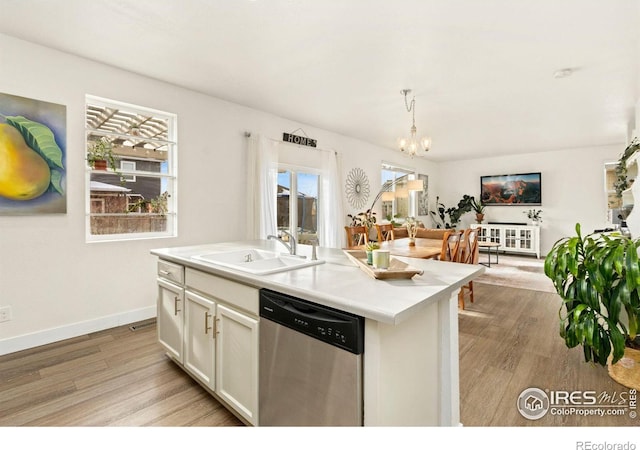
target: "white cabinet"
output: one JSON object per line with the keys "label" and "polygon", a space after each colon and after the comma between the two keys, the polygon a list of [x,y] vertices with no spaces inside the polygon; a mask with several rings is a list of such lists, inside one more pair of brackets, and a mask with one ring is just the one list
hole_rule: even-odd
{"label": "white cabinet", "polygon": [[185,293],[186,310],[184,339],[185,343],[184,358],[184,366],[187,371],[215,393],[238,413],[253,424],[257,423],[258,373],[258,320],[221,303],[187,289]]}
{"label": "white cabinet", "polygon": [[172,358],[181,363],[183,362],[183,342],[184,320],[184,266],[166,261],[159,260],[157,264],[158,284],[157,313],[157,330],[159,343],[165,348],[167,352]]}
{"label": "white cabinet", "polygon": [[157,325],[158,338],[159,342],[166,350],[172,358],[181,363],[183,362],[183,329],[184,325],[183,314],[184,290],[182,287],[162,279],[158,279]]}
{"label": "white cabinet", "polygon": [[185,269],[181,266],[161,260],[158,267],[158,290],[158,338],[169,354],[188,373],[205,387],[226,406],[253,426],[258,423],[258,405],[259,293],[257,289],[190,268]]}
{"label": "white cabinet", "polygon": [[216,346],[218,361],[216,373],[217,386],[216,391],[224,401],[228,403],[253,424],[257,424],[258,398],[258,338],[258,320],[227,307],[219,304],[217,317],[219,333]]}
{"label": "white cabinet", "polygon": [[489,242],[495,242],[500,244],[499,250],[507,252],[535,254],[540,259],[540,226],[493,224],[481,225],[480,239]]}
{"label": "white cabinet", "polygon": [[216,316],[216,302],[187,290],[185,294],[186,311],[185,318],[185,329],[184,340],[185,344],[184,365],[188,371],[210,389],[215,390],[215,362]]}

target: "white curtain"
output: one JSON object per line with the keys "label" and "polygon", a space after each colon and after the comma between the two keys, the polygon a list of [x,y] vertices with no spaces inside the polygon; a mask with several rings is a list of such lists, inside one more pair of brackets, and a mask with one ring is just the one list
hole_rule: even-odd
{"label": "white curtain", "polygon": [[319,243],[323,247],[341,248],[345,246],[345,235],[343,226],[344,218],[341,189],[342,183],[339,174],[338,154],[333,151],[320,151],[322,168],[321,184],[320,189],[318,236]]}
{"label": "white curtain", "polygon": [[277,192],[278,158],[277,143],[261,136],[249,136],[248,141],[247,182],[247,239],[266,239],[267,235],[275,235],[277,231],[277,217],[276,212]]}

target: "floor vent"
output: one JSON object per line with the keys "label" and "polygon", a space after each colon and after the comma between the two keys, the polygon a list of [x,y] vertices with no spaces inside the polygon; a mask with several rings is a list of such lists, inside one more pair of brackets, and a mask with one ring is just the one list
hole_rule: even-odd
{"label": "floor vent", "polygon": [[156,319],[151,319],[146,321],[145,321],[134,324],[129,327],[130,331],[135,331],[152,326],[156,324]]}

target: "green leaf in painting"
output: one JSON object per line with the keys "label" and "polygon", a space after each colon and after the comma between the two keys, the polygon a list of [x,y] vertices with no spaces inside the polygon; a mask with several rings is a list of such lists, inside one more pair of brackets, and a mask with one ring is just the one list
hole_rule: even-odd
{"label": "green leaf in painting", "polygon": [[45,159],[50,168],[56,167],[60,169],[64,169],[62,158],[63,154],[62,151],[56,142],[52,131],[45,125],[38,122],[32,121],[21,116],[6,116],[7,122],[19,130],[28,146],[38,153]]}
{"label": "green leaf in painting", "polygon": [[62,186],[62,173],[59,169],[51,168],[51,178],[50,182],[49,189],[58,193],[62,195],[64,194],[64,190]]}

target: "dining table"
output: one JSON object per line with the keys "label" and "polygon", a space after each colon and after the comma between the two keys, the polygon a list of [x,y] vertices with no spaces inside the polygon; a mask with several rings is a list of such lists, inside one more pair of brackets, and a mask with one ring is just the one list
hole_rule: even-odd
{"label": "dining table", "polygon": [[[380,249],[389,250],[390,255],[397,256],[428,259],[431,258],[436,258],[441,254],[442,246],[442,239],[420,238],[415,238],[415,245],[410,245],[410,238],[400,238],[390,240],[379,242]],[[348,247],[349,250],[365,250],[366,245],[360,245],[358,246]]]}

